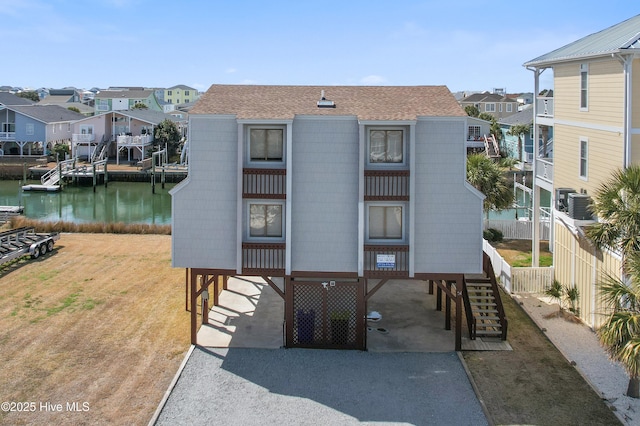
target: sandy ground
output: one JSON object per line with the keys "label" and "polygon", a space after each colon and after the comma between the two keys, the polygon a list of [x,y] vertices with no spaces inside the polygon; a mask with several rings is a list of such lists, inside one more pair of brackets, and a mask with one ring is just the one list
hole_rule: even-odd
{"label": "sandy ground", "polygon": [[149,421],[189,347],[189,315],[184,306],[184,270],[170,267],[170,235],[63,234],[57,243],[54,252],[35,260],[24,260],[0,271],[0,402],[4,403],[0,412],[0,424],[145,424]]}

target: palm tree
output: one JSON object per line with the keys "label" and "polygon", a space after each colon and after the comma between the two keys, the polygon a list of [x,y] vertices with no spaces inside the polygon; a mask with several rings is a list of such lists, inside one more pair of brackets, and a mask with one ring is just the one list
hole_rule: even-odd
{"label": "palm tree", "polygon": [[504,170],[495,162],[483,154],[474,154],[467,157],[467,179],[469,183],[485,195],[484,206],[484,210],[487,214],[491,210],[503,210],[512,207],[513,203],[513,191],[509,183],[504,174]]}
{"label": "palm tree", "polygon": [[621,251],[623,258],[623,268],[626,269],[628,260],[632,254],[640,252],[640,166],[635,165],[616,171],[610,179],[601,185],[595,195],[591,210],[601,220],[586,229],[586,235],[593,241],[597,248],[608,248]]}
{"label": "palm tree", "polygon": [[600,293],[608,307],[612,308],[612,312],[606,322],[597,331],[597,335],[612,359],[621,363],[628,373],[630,378],[627,390],[627,395],[634,398],[640,398],[640,254],[636,253],[630,256],[627,264],[628,268],[627,281],[623,281],[621,278],[609,275],[600,285]]}
{"label": "palm tree", "polygon": [[640,167],[636,165],[616,171],[610,179],[601,185],[596,193],[591,210],[601,220],[585,230],[586,235],[591,239],[598,249],[607,248],[621,251],[623,276],[608,275],[600,284],[600,293],[606,305],[612,312],[607,321],[598,331],[599,338],[612,358],[620,362],[630,375],[627,395],[636,398],[640,398]]}
{"label": "palm tree", "polygon": [[531,129],[531,123],[527,124],[516,124],[511,126],[507,133],[509,135],[518,137],[518,159],[521,160],[523,159],[523,153],[524,149],[523,146],[525,142],[526,135],[530,133]]}

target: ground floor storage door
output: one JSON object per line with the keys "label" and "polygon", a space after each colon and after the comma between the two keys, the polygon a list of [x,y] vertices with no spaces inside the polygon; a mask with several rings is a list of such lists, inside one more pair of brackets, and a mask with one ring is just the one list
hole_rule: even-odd
{"label": "ground floor storage door", "polygon": [[365,280],[344,281],[330,280],[301,280],[292,279],[287,281],[288,287],[285,292],[288,296],[286,300],[287,347],[302,347],[348,349],[359,349],[364,350],[366,346],[365,337],[366,324],[365,309]]}

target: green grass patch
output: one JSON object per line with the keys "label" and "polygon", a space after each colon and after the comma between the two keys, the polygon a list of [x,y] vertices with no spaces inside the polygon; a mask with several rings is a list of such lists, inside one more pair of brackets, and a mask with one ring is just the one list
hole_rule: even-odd
{"label": "green grass patch", "polygon": [[[532,267],[532,253],[524,253],[513,261],[511,265],[513,267]],[[539,258],[539,267],[545,267],[552,266],[553,262],[553,255],[543,255],[541,254]]]}
{"label": "green grass patch", "polygon": [[46,309],[47,316],[54,315],[68,308],[73,307],[77,300],[80,295],[81,291],[71,294],[62,300],[61,304],[54,307]]}

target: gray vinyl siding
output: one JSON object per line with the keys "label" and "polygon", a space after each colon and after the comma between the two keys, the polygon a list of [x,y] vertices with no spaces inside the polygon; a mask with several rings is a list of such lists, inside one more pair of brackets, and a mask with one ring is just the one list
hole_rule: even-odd
{"label": "gray vinyl siding", "polygon": [[198,268],[236,269],[237,180],[238,174],[237,134],[238,130],[235,118],[231,117],[193,116],[190,120],[190,170],[189,179],[172,190],[172,235],[173,267]]}
{"label": "gray vinyl siding", "polygon": [[292,235],[292,271],[357,272],[358,236],[358,205],[359,141],[358,124],[356,119],[336,118],[295,118],[293,125],[293,142]]}
{"label": "gray vinyl siding", "polygon": [[475,273],[481,271],[482,249],[482,200],[478,193],[465,184],[465,121],[461,119],[421,119],[416,126],[415,169],[411,171],[415,176],[415,226],[414,231],[415,273]]}

